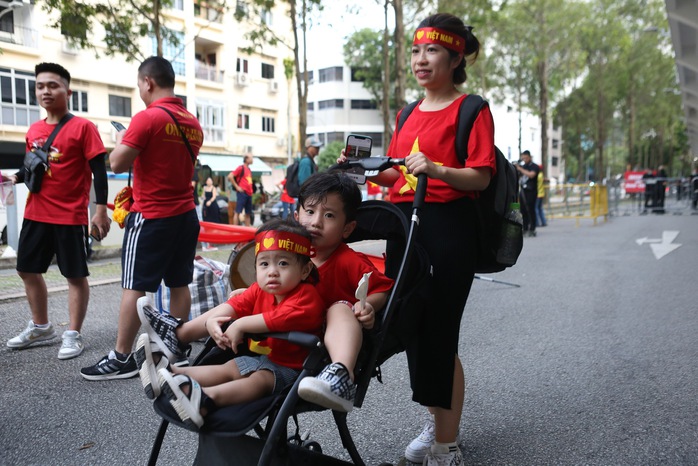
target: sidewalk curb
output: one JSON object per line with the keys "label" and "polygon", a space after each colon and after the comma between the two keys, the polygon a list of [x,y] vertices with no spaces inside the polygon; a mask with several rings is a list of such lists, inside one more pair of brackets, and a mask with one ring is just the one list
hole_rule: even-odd
{"label": "sidewalk curb", "polygon": [[[112,247],[110,248],[97,248],[93,249],[90,261],[93,261],[105,259],[120,257],[122,248],[120,247]],[[16,258],[0,258],[0,269],[12,269],[16,268]]]}

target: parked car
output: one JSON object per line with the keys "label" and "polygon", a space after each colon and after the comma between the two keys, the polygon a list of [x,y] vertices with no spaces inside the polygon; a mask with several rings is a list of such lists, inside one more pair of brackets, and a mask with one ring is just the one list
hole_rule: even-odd
{"label": "parked car", "polygon": [[260,210],[260,216],[262,223],[266,222],[271,219],[276,218],[281,218],[282,212],[282,203],[280,200],[280,193],[278,192],[270,196],[270,197]]}

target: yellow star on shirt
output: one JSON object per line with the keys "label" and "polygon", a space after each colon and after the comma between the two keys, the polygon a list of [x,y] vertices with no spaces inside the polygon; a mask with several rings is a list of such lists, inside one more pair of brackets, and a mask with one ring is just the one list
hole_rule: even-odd
{"label": "yellow star on shirt", "polygon": [[[400,168],[407,183],[399,189],[399,194],[402,195],[409,190],[416,191],[416,189],[418,178],[415,176],[407,172],[407,169],[403,164]],[[420,152],[419,142],[417,137],[414,142],[411,150],[410,155]],[[438,165],[443,165],[443,163],[437,162],[433,162]]]}

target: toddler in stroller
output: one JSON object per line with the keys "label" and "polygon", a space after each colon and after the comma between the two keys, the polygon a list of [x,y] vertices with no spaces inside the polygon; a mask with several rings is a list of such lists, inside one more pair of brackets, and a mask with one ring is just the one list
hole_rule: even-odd
{"label": "toddler in stroller", "polygon": [[[240,356],[220,365],[185,367],[169,366],[168,361],[176,361],[180,351],[180,343],[177,335],[178,321],[169,315],[162,315],[146,302],[148,298],[140,298],[137,312],[146,325],[147,332],[139,337],[136,352],[136,358],[146,394],[152,398],[163,392],[182,423],[199,429],[204,423],[204,416],[222,406],[249,402],[274,393],[279,393],[295,380],[309,350],[275,338],[249,344],[254,356]],[[302,226],[278,220],[266,224],[259,228],[255,237],[256,259],[256,283],[245,291],[213,309],[203,316],[184,325],[202,328],[200,319],[218,347],[237,351],[245,333],[296,331],[319,334],[324,320],[324,306],[315,288],[306,280],[316,281],[317,272],[311,261],[310,235]],[[223,325],[228,322],[227,329],[223,330]]]}

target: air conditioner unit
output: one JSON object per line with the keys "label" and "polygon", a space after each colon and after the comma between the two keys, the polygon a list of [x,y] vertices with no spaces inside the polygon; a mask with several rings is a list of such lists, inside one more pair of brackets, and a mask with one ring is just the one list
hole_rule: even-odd
{"label": "air conditioner unit", "polygon": [[277,139],[277,146],[280,147],[284,147],[286,144],[286,139],[282,137],[281,137]]}
{"label": "air conditioner unit", "polygon": [[247,154],[251,154],[253,151],[253,146],[249,145],[245,145],[247,146],[242,146],[242,149],[243,155]]}
{"label": "air conditioner unit", "polygon": [[250,80],[249,75],[248,73],[238,73],[237,75],[236,82],[238,86],[245,86],[249,85]]}
{"label": "air conditioner unit", "polygon": [[276,81],[270,81],[269,84],[269,92],[274,93],[278,92],[279,88],[279,83]]}
{"label": "air conditioner unit", "polygon": [[72,55],[76,55],[79,53],[79,49],[76,47],[72,45],[66,40],[65,39],[62,43],[62,52],[66,54]]}

